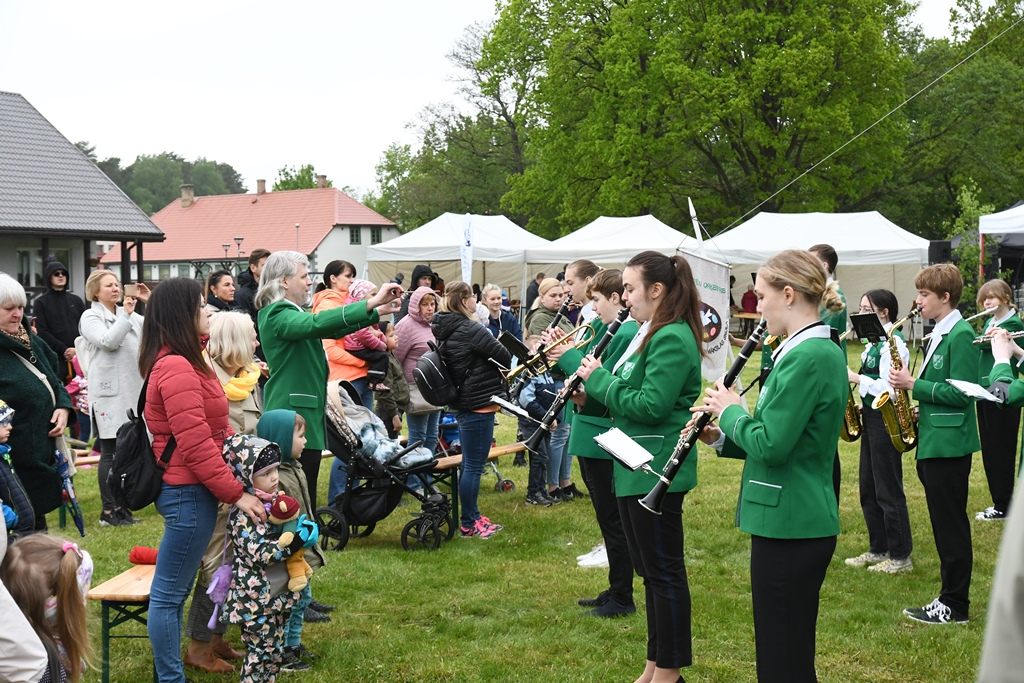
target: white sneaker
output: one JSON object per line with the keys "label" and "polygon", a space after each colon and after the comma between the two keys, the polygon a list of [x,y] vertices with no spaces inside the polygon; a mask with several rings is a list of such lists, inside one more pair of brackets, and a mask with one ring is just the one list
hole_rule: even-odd
{"label": "white sneaker", "polygon": [[889,553],[879,554],[868,551],[854,557],[845,559],[846,566],[863,567],[880,563],[890,558]]}
{"label": "white sneaker", "polygon": [[911,559],[908,557],[904,559],[886,559],[881,562],[867,567],[869,571],[891,574],[895,574],[913,571],[913,565]]}
{"label": "white sneaker", "polygon": [[584,558],[578,561],[578,566],[588,568],[608,567],[609,565],[607,553],[605,546],[601,546],[590,554],[592,555]]}
{"label": "white sneaker", "polygon": [[581,555],[577,556],[576,560],[581,561],[592,556],[596,553],[603,551],[604,547],[604,543],[599,543],[593,547],[590,551]]}

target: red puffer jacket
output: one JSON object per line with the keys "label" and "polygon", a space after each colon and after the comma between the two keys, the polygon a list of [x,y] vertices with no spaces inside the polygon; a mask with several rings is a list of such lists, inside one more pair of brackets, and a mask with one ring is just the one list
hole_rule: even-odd
{"label": "red puffer jacket", "polygon": [[244,493],[241,484],[236,480],[222,456],[223,442],[233,434],[228,417],[228,404],[223,388],[213,374],[208,376],[198,371],[182,356],[167,355],[159,358],[154,365],[147,390],[144,413],[148,429],[153,435],[153,450],[157,457],[161,457],[172,432],[176,439],[177,445],[163,476],[165,484],[177,485],[204,484],[221,502],[234,504]]}

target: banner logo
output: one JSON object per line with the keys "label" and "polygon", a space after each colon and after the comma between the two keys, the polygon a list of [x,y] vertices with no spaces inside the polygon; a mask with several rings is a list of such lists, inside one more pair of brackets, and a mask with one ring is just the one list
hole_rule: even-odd
{"label": "banner logo", "polygon": [[703,339],[704,343],[709,343],[715,341],[723,333],[724,327],[721,316],[715,308],[701,301],[701,318],[703,325]]}

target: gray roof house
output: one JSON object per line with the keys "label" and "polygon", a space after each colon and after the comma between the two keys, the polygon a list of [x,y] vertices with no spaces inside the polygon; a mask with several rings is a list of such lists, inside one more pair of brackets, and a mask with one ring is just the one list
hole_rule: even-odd
{"label": "gray roof house", "polygon": [[42,275],[45,264],[52,259],[60,259],[69,269],[71,289],[84,298],[84,282],[97,264],[95,242],[121,242],[122,264],[135,260],[141,268],[144,242],[163,242],[165,234],[108,177],[20,94],[0,91],[0,270],[17,278],[32,296],[43,289]]}

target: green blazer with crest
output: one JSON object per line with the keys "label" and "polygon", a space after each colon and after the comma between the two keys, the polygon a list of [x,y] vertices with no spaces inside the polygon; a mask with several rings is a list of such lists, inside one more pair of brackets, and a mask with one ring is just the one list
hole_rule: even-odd
{"label": "green blazer with crest", "polygon": [[839,347],[830,338],[804,339],[777,361],[760,393],[752,417],[740,406],[729,406],[720,417],[720,428],[727,438],[722,456],[745,458],[737,522],[742,531],[767,538],[820,538],[839,534],[838,508],[832,479],[834,455],[848,396],[846,358]]}
{"label": "green blazer with crest", "polygon": [[[581,457],[604,459],[610,459],[610,455],[594,442],[594,437],[611,429],[610,414],[607,407],[596,398],[588,394],[586,402],[582,408],[573,404],[574,411],[568,446],[569,453]],[[639,325],[634,320],[626,320],[619,328],[602,355],[602,364],[607,367],[612,367],[622,355],[637,332]],[[595,339],[582,350],[570,349],[561,356],[558,363],[559,367],[569,376],[577,370],[583,357],[596,346],[607,327],[596,317],[591,323],[595,328]]]}
{"label": "green blazer with crest", "polygon": [[913,388],[912,398],[919,402],[919,410],[917,459],[961,457],[979,450],[980,445],[975,412],[968,397],[944,380],[953,379],[976,382],[979,376],[980,351],[973,341],[976,335],[970,324],[961,319],[939,341]]}
{"label": "green blazer with crest", "polygon": [[[689,410],[701,391],[701,356],[697,341],[689,326],[680,319],[657,330],[640,353],[635,353],[613,373],[606,367],[597,368],[586,382],[586,392],[609,408],[611,427],[618,427],[655,457],[650,467],[660,473],[677,443],[681,431],[690,418]],[[616,462],[613,476],[617,497],[646,495],[658,480],[644,471],[632,472]],[[673,492],[688,491],[696,486],[696,454],[686,460],[669,490]]]}

